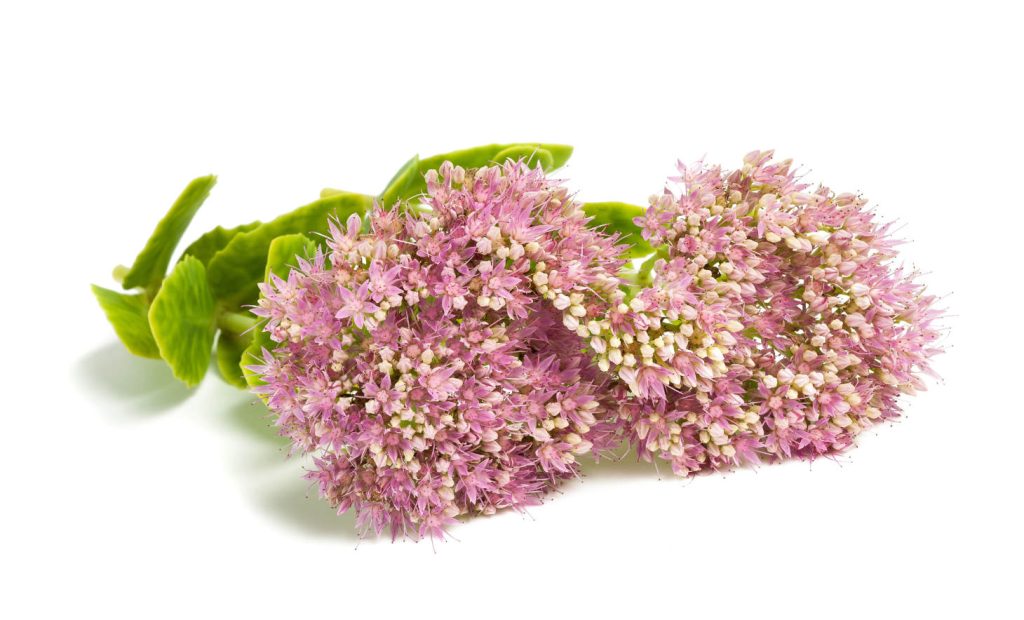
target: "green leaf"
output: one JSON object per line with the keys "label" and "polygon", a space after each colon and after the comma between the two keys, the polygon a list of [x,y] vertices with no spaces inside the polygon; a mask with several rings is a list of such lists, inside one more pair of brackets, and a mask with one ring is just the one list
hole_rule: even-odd
{"label": "green leaf", "polygon": [[208,265],[213,256],[227,245],[237,235],[254,229],[261,224],[258,220],[250,223],[227,229],[219,226],[204,234],[186,248],[182,256],[193,256],[200,260],[204,265]]}
{"label": "green leaf", "polygon": [[[267,332],[263,328],[266,321],[262,321],[250,332],[251,339],[241,356],[240,365],[243,377],[247,385],[252,388],[265,385],[260,376],[251,370],[249,366],[263,364],[263,349],[273,350],[277,344],[272,340]],[[266,400],[265,395],[260,394],[261,399]],[[274,269],[274,273],[278,273],[278,269]]]}
{"label": "green leaf", "polygon": [[176,377],[192,388],[202,380],[209,365],[215,330],[215,306],[213,297],[207,283],[206,270],[200,260],[190,256],[178,263],[172,272],[164,281],[149,310],[149,323],[162,357],[167,361]]}
{"label": "green leaf", "polygon": [[271,272],[281,278],[287,279],[289,272],[297,263],[296,257],[310,258],[315,252],[318,246],[313,240],[302,234],[296,233],[277,237],[271,243],[268,251],[266,269],[264,275],[264,281],[269,280]]}
{"label": "green leaf", "polygon": [[[360,193],[332,188],[323,188],[320,193],[320,199],[327,198],[343,195],[346,195],[367,198],[367,196]],[[372,201],[372,197],[370,197]]]}
{"label": "green leaf", "polygon": [[649,243],[642,238],[641,228],[633,222],[633,218],[641,216],[645,213],[645,209],[639,206],[618,202],[589,202],[584,205],[584,210],[587,216],[592,218],[586,225],[591,228],[602,230],[609,234],[617,232],[621,235],[620,242],[631,246],[624,255],[628,258],[634,258],[646,256],[653,251]]}
{"label": "green leaf", "polygon": [[[419,167],[421,173],[437,168],[446,160],[465,168],[476,168],[503,162],[509,156],[517,158],[521,155],[526,156],[538,149],[547,151],[551,156],[550,167],[545,166],[545,170],[550,172],[564,165],[574,151],[571,146],[565,145],[538,143],[516,143],[514,144],[493,144],[455,151],[430,157],[420,160]],[[507,151],[510,155],[501,155]]]}
{"label": "green leaf", "polygon": [[[254,338],[243,352],[240,363],[244,380],[246,385],[251,388],[255,388],[266,384],[259,375],[248,367],[263,364],[263,358],[262,349],[265,347],[269,350],[274,343],[264,332],[254,332]],[[259,394],[260,398],[266,402],[267,397],[263,394]]]}
{"label": "green leaf", "polygon": [[[468,169],[503,163],[507,159],[525,159],[529,162],[540,162],[545,170],[549,172],[563,166],[572,154],[573,148],[567,145],[536,143],[519,143],[515,144],[493,144],[455,151],[422,159],[414,156],[397,172],[381,197],[382,204],[390,206],[400,199],[407,199],[426,192],[425,172],[439,168],[444,161],[450,161],[454,164]],[[413,174],[413,164],[417,173]]]}
{"label": "green leaf", "polygon": [[248,384],[243,374],[241,363],[244,353],[251,339],[248,335],[237,337],[222,331],[218,338],[216,352],[216,359],[218,370],[222,378],[230,385],[245,389]]}
{"label": "green leaf", "polygon": [[659,250],[646,259],[639,267],[636,274],[635,282],[639,287],[644,288],[651,285],[653,281],[652,271],[656,262],[660,259],[667,259],[668,255],[664,248],[659,248]]}
{"label": "green leaf", "polygon": [[[316,244],[312,239],[300,234],[282,236],[274,239],[269,250],[268,255],[265,279],[269,279],[271,272],[282,278],[287,278],[290,268],[295,265],[297,256],[309,257],[316,251]],[[256,365],[263,363],[262,349],[274,350],[276,344],[263,329],[263,320],[249,334],[250,340],[240,357],[240,365],[244,382],[252,388],[264,384],[259,376],[246,367]]]}
{"label": "green leaf", "polygon": [[125,276],[122,284],[125,289],[140,287],[146,288],[151,293],[157,289],[166,274],[173,252],[192,219],[209,194],[216,181],[216,177],[211,175],[195,179],[188,185],[156,227],[146,244]]}
{"label": "green leaf", "polygon": [[333,215],[343,222],[352,213],[362,214],[372,205],[373,197],[359,194],[343,193],[318,200],[233,237],[224,248],[211,259],[208,268],[208,275],[211,289],[216,299],[228,308],[254,303],[258,296],[258,284],[265,275],[268,251],[273,240],[282,235],[297,233],[322,232],[327,231],[328,217]]}
{"label": "green leaf", "polygon": [[380,195],[379,203],[386,208],[392,207],[398,200],[415,195],[414,189],[422,178],[422,174],[419,170],[419,156],[413,156],[392,178],[385,189]]}
{"label": "green leaf", "polygon": [[131,353],[147,358],[160,359],[160,352],[149,326],[147,314],[149,308],[144,294],[125,294],[93,285],[91,289],[120,340]]}
{"label": "green leaf", "polygon": [[509,159],[514,160],[524,160],[528,165],[532,167],[539,163],[545,171],[552,170],[554,165],[554,157],[552,153],[546,149],[527,145],[516,145],[507,148],[501,151],[494,156],[495,162],[502,162]]}

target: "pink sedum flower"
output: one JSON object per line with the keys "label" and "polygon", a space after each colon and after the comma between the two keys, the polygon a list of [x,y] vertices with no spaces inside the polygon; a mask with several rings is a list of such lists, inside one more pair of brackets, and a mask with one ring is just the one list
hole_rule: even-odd
{"label": "pink sedum flower", "polygon": [[614,446],[618,440],[608,380],[584,351],[577,334],[567,329],[556,299],[573,299],[573,307],[599,306],[620,284],[614,275],[622,265],[614,238],[588,229],[582,207],[558,184],[518,162],[470,171],[447,164],[427,175],[428,192],[422,204],[373,210],[370,233],[361,234],[359,218],[332,225],[326,251],[304,261],[287,277],[263,286],[257,314],[267,319],[265,328],[277,345],[254,370],[267,383],[261,389],[282,433],[292,438],[296,450],[315,454],[315,468],[307,476],[318,483],[321,495],[341,512],[354,509],[360,527],[400,535],[440,537],[457,518],[535,504],[562,480],[578,475],[578,457]]}
{"label": "pink sedum flower", "polygon": [[622,423],[642,459],[664,458],[678,475],[729,468],[741,463],[817,457],[846,449],[865,428],[900,415],[899,395],[925,389],[920,375],[930,372],[929,358],[938,352],[935,298],[926,294],[914,276],[894,264],[896,244],[887,225],[877,223],[862,198],[821,187],[811,190],[792,173],[789,161],[774,162],[770,151],[747,154],[742,169],[726,172],[717,167],[679,165],[678,189],[653,197],[645,215],[635,222],[661,254],[653,266],[653,283],[606,311],[608,330],[602,329],[590,349],[617,368]]}

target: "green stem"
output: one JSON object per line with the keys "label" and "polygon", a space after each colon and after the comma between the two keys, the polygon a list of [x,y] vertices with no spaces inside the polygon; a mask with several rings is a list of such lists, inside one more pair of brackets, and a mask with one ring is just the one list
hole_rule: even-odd
{"label": "green stem", "polygon": [[218,328],[231,334],[240,335],[250,330],[258,324],[259,319],[249,314],[230,311],[222,311],[218,317],[217,324]]}

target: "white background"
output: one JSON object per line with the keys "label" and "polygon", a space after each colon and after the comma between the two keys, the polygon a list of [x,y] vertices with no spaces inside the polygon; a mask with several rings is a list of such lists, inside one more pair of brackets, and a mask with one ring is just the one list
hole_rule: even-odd
{"label": "white background", "polygon": [[[157,9],[145,2],[3,3],[0,13],[0,175],[3,408],[0,615],[7,617],[353,617],[357,618],[626,617],[1021,617],[1021,317],[1021,19],[1009,9],[981,2],[900,8],[897,3],[701,4],[484,2],[398,6],[359,1],[350,8],[254,2],[234,6],[179,0]],[[210,376],[193,394],[178,386],[160,363],[130,357],[117,342],[88,291],[90,281],[109,286],[112,266],[131,261],[154,224],[190,178],[215,171],[221,180],[189,234],[269,216],[309,201],[328,185],[374,194],[405,159],[492,141],[564,141],[578,148],[565,174],[583,199],[643,201],[662,187],[677,158],[734,164],[750,149],[773,147],[837,190],[863,190],[887,217],[901,221],[906,255],[949,307],[947,353],[936,362],[945,380],[908,404],[904,421],[878,429],[839,462],[795,463],[682,482],[632,462],[587,469],[587,477],[527,516],[511,513],[459,525],[445,544],[357,541],[351,517],[335,517],[301,478],[303,463],[288,459],[252,398]]]}

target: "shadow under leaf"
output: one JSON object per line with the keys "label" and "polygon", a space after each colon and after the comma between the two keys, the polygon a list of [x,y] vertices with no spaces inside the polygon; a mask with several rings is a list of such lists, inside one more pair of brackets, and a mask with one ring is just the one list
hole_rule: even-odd
{"label": "shadow under leaf", "polygon": [[85,390],[93,394],[112,397],[127,403],[127,408],[142,414],[157,413],[171,409],[188,398],[193,392],[174,377],[170,369],[163,361],[140,358],[129,353],[119,342],[114,341],[88,353],[77,361],[73,369],[74,378]]}

